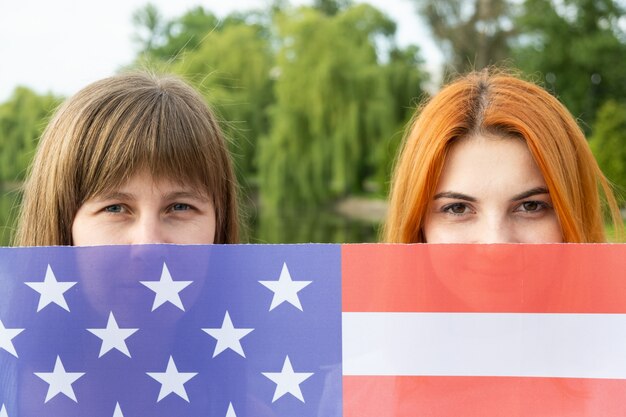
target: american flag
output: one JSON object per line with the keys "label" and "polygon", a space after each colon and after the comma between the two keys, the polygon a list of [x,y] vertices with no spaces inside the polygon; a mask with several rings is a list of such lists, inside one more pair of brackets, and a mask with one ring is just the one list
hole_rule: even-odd
{"label": "american flag", "polygon": [[519,416],[626,416],[626,245],[591,245],[571,244],[511,245],[351,245],[343,247],[343,375],[344,417],[462,416],[466,417]]}
{"label": "american flag", "polygon": [[626,416],[626,245],[308,245],[227,245],[193,246],[161,245],[92,247],[0,248],[0,417],[145,416],[285,417],[452,416]]}
{"label": "american flag", "polygon": [[[226,246],[193,246],[153,245],[74,248],[64,247],[0,249],[0,404],[2,417],[49,416],[55,417],[210,416],[318,416],[321,404],[341,398],[341,246],[328,245],[282,246],[256,245]],[[328,386],[338,390],[328,398]]]}

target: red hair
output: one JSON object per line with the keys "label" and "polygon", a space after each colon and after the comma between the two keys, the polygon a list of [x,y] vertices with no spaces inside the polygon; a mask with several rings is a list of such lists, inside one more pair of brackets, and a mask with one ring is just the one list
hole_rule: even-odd
{"label": "red hair", "polygon": [[564,242],[604,242],[605,238],[601,194],[611,214],[617,231],[621,231],[622,225],[618,207],[609,184],[596,163],[584,135],[571,115],[559,101],[540,87],[510,75],[484,71],[471,73],[454,81],[426,103],[417,114],[405,137],[393,177],[388,218],[384,228],[384,241],[399,243],[424,242],[422,228],[427,209],[434,195],[449,147],[454,141],[476,134],[484,134],[520,138],[525,141],[545,180],[562,230]]}

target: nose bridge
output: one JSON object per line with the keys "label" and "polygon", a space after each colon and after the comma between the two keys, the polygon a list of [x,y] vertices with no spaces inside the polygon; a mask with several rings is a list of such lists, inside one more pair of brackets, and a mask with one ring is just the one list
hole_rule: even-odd
{"label": "nose bridge", "polygon": [[165,231],[161,221],[160,216],[156,213],[151,213],[145,212],[140,214],[137,218],[131,239],[131,244],[167,243],[166,238]]}
{"label": "nose bridge", "polygon": [[480,243],[490,243],[494,244],[501,243],[516,243],[516,236],[515,225],[505,216],[495,213],[491,213],[485,216],[480,239]]}

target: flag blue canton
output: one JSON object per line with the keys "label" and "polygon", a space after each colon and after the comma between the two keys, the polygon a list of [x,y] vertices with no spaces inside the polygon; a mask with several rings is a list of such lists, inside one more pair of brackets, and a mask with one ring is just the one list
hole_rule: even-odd
{"label": "flag blue canton", "polygon": [[0,248],[0,417],[59,416],[127,417],[140,416],[240,417],[337,415],[341,408],[341,251],[340,245],[234,245],[192,246],[152,245],[75,248]]}

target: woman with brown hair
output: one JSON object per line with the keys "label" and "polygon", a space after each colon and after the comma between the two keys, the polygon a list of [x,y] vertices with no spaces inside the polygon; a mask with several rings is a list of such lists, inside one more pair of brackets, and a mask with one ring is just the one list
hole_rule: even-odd
{"label": "woman with brown hair", "polygon": [[559,101],[540,87],[510,75],[484,71],[469,74],[451,83],[424,105],[418,112],[406,137],[396,167],[391,190],[389,215],[384,228],[384,241],[398,243],[422,242],[437,243],[513,243],[605,242],[602,200],[610,213],[618,232],[623,228],[619,211],[610,187],[598,166],[580,129],[571,115]]}
{"label": "woman with brown hair", "polygon": [[61,106],[46,129],[39,144],[25,188],[15,243],[20,246],[119,244],[150,243],[236,243],[238,239],[238,225],[235,181],[226,143],[215,118],[199,94],[182,80],[172,76],[159,76],[143,73],[128,73],[100,80],[84,88]]}
{"label": "woman with brown hair", "polygon": [[[134,72],[118,75],[95,82],[68,99],[56,112],[41,138],[26,184],[15,242],[19,246],[58,246],[127,245],[160,243],[189,244],[238,243],[236,183],[225,139],[214,116],[198,92],[177,77]],[[178,354],[191,341],[178,339],[195,316],[182,314],[197,308],[206,308],[208,297],[200,297],[212,278],[211,249],[200,246],[195,248],[159,248],[136,246],[131,249],[122,247],[88,248],[61,251],[57,264],[74,271],[72,275],[77,282],[74,303],[81,319],[96,323],[116,315],[120,322],[139,323],[149,342],[141,358],[118,368],[126,378],[145,377],[144,362]],[[87,352],[92,340],[89,332],[72,333],[73,319],[59,319],[57,330],[68,338],[51,337],[34,319],[29,330],[33,335],[30,362],[0,360],[0,405],[5,404],[10,415],[41,415],[44,408],[55,415],[69,415],[77,412],[71,401],[33,401],[29,393],[39,389],[36,373],[38,366],[48,366],[46,352],[52,344],[57,354],[74,345],[78,361],[102,372],[82,383],[82,394],[86,404],[113,408],[116,404],[107,395],[117,388]],[[141,301],[151,298],[142,289],[141,277],[160,272],[162,282],[174,282],[163,258],[171,265],[178,259],[193,272],[193,290],[185,294],[186,312],[173,301],[175,311],[150,321],[148,311],[141,308]],[[204,397],[197,406],[207,410],[221,406],[215,399],[230,392],[230,383],[204,383]],[[30,317],[19,297],[6,299],[16,316]],[[49,251],[27,251],[39,262]],[[148,402],[139,400],[135,406],[144,408]]]}

